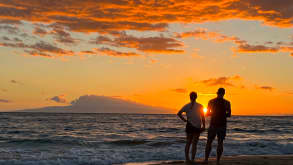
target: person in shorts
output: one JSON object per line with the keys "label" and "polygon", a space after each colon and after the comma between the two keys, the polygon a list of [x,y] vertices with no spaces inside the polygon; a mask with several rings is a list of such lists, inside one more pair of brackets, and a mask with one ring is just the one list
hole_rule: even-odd
{"label": "person in shorts", "polygon": [[226,136],[227,121],[227,117],[231,117],[231,106],[229,101],[225,99],[224,100],[225,90],[224,88],[219,88],[217,92],[217,97],[209,101],[208,106],[208,110],[207,115],[211,115],[210,126],[208,130],[208,135],[205,153],[205,158],[204,163],[208,163],[208,159],[212,148],[212,143],[216,136],[217,136],[218,143],[217,148],[217,165],[221,164],[220,163],[220,159],[223,152],[223,142]]}
{"label": "person in shorts", "polygon": [[[190,96],[190,103],[186,104],[177,114],[180,118],[182,120],[187,123],[186,124],[186,130],[185,128],[186,133],[186,137],[185,156],[186,162],[191,162],[189,155],[190,146],[192,143],[192,161],[194,161],[197,149],[197,145],[199,138],[200,134],[205,128],[205,119],[202,105],[196,102],[197,97],[197,93],[191,91]],[[185,112],[186,114],[187,119],[184,118],[182,114]]]}

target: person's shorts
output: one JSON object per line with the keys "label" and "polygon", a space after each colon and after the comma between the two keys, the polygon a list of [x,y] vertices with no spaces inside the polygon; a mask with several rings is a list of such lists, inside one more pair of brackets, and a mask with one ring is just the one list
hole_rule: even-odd
{"label": "person's shorts", "polygon": [[222,139],[224,140],[226,136],[226,127],[210,127],[208,130],[208,139],[213,139],[217,136],[218,139]]}
{"label": "person's shorts", "polygon": [[187,122],[185,131],[187,132],[185,133],[201,133],[201,129],[193,126],[191,123]]}

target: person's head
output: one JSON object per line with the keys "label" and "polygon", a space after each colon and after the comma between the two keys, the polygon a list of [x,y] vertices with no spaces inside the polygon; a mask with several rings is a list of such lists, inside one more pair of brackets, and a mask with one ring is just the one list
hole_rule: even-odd
{"label": "person's head", "polygon": [[195,92],[191,92],[190,94],[190,98],[191,102],[194,102],[197,98],[197,93]]}
{"label": "person's head", "polygon": [[223,88],[219,88],[217,92],[218,99],[219,98],[223,98],[225,94],[225,89]]}

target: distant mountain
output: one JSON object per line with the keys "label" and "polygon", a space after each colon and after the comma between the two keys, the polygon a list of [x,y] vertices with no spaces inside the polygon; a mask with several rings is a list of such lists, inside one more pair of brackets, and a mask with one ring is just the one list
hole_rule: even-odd
{"label": "distant mountain", "polygon": [[156,114],[162,114],[171,113],[171,111],[172,110],[163,108],[150,106],[130,101],[128,101],[121,99],[104,96],[88,95],[83,95],[85,96],[81,96],[77,99],[71,102],[71,105],[65,106],[54,106],[32,109],[26,109],[17,111],[26,112],[38,112],[71,113],[133,113]]}

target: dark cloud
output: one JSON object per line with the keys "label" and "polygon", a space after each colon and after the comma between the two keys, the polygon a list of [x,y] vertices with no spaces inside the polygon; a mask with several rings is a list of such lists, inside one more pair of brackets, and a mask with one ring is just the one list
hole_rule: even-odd
{"label": "dark cloud", "polygon": [[71,34],[64,29],[64,27],[56,25],[52,25],[53,29],[48,33],[51,34],[52,34],[56,40],[58,42],[66,44],[73,44],[77,43],[78,40],[71,37]]}
{"label": "dark cloud", "polygon": [[0,103],[10,103],[12,101],[4,99],[0,99]]}
{"label": "dark cloud", "polygon": [[31,45],[28,45],[21,42],[13,43],[1,43],[0,41],[0,46],[7,47],[18,48],[22,48],[25,50],[23,51],[29,54],[29,55],[38,56],[48,57],[59,56],[73,56],[74,54],[74,52],[57,47],[47,42],[41,41]]}
{"label": "dark cloud", "polygon": [[137,56],[142,56],[134,52],[122,52],[118,51],[108,48],[102,47],[104,48],[99,48],[93,49],[98,53],[100,53],[104,55],[118,57],[122,57]]}
{"label": "dark cloud", "polygon": [[6,31],[11,34],[16,34],[20,31],[19,30],[16,26],[12,25],[8,25],[4,24],[5,25],[0,25],[0,30]]}
{"label": "dark cloud", "polygon": [[13,80],[9,81],[14,84],[23,85],[23,83],[19,81]]}
{"label": "dark cloud", "polygon": [[67,103],[67,99],[66,101],[65,96],[64,94],[61,95],[52,97],[52,98],[49,99],[52,101],[54,101],[58,103]]}
{"label": "dark cloud", "polygon": [[240,76],[236,75],[237,76],[225,77],[211,78],[209,79],[200,81],[200,83],[201,83],[207,86],[227,86],[234,87],[236,86],[233,82],[243,79]]}
{"label": "dark cloud", "polygon": [[34,34],[42,37],[48,34],[47,30],[43,29],[45,28],[39,27],[38,26],[34,28],[33,33]]}
{"label": "dark cloud", "polygon": [[261,86],[257,87],[257,89],[269,91],[273,91],[275,89],[273,87],[269,86]]}
{"label": "dark cloud", "polygon": [[243,45],[239,45],[237,49],[237,52],[244,53],[260,53],[267,52],[274,53],[279,52],[279,47],[273,47],[262,45],[255,45],[245,44],[241,44]]}
{"label": "dark cloud", "polygon": [[123,33],[125,34],[120,34],[120,36],[113,39],[109,38],[110,37],[100,36],[96,38],[97,39],[91,41],[91,43],[108,45],[118,47],[134,48],[139,51],[145,52],[162,53],[183,53],[184,51],[185,50],[177,49],[183,47],[183,43],[173,38],[166,37],[162,36],[156,37],[137,37]]}

